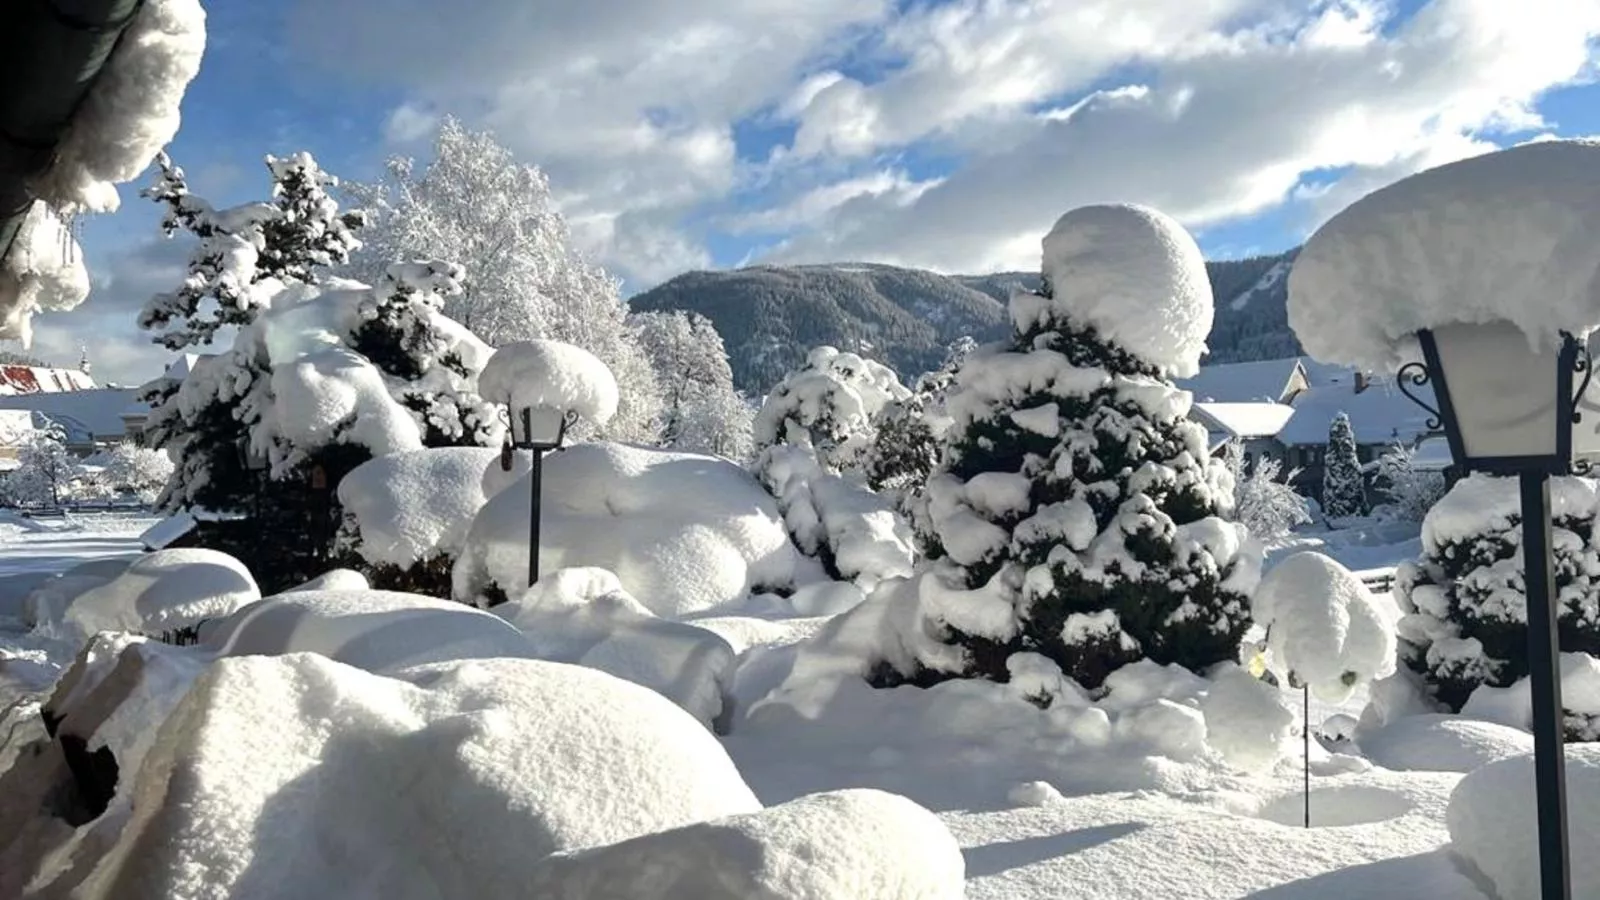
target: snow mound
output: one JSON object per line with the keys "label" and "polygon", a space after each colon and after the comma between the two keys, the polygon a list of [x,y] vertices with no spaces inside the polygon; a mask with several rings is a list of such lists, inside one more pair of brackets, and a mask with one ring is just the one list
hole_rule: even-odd
{"label": "snow mound", "polygon": [[1533,752],[1532,736],[1527,732],[1496,723],[1443,714],[1428,714],[1401,718],[1381,728],[1360,734],[1359,745],[1362,753],[1375,764],[1397,771],[1438,771],[1468,773],[1492,762]]}
{"label": "snow mound", "polygon": [[90,282],[82,251],[76,239],[51,209],[42,202],[36,201],[29,210],[7,254],[0,262],[0,339],[19,340],[25,347],[31,343],[33,315],[38,312],[71,310],[82,303],[90,292]]}
{"label": "snow mound", "polygon": [[[593,566],[614,572],[625,589],[656,614],[670,619],[723,606],[748,595],[756,587],[791,585],[802,558],[790,541],[772,497],[740,466],[717,457],[649,449],[605,442],[578,445],[550,456],[544,465],[540,555],[541,571]],[[472,601],[492,583],[514,598],[527,588],[528,508],[529,486],[525,478],[492,498],[475,518],[453,572],[456,599]]]}
{"label": "snow mound", "polygon": [[1325,223],[1308,241],[1295,262],[1288,284],[1288,320],[1308,353],[1317,359],[1389,372],[1413,352],[1407,338],[1419,329],[1507,320],[1525,333],[1534,348],[1558,347],[1560,331],[1585,336],[1600,323],[1600,263],[1592,251],[1592,235],[1600,224],[1600,141],[1556,140],[1527,144],[1429,169],[1365,196]]}
{"label": "snow mound", "polygon": [[1265,772],[1280,758],[1294,728],[1295,716],[1281,702],[1281,692],[1256,678],[1236,665],[1225,665],[1212,675],[1210,687],[1200,704],[1206,727],[1205,740],[1229,765],[1249,773]]}
{"label": "snow mound", "polygon": [[[1538,900],[1540,893],[1534,762],[1530,754],[1492,762],[1463,777],[1450,798],[1446,818],[1453,849],[1493,884],[1501,900]],[[1574,851],[1570,856],[1572,894],[1576,898],[1600,897],[1600,856],[1583,850],[1600,830],[1600,744],[1582,743],[1566,747],[1567,817]]]}
{"label": "snow mound", "polygon": [[526,455],[518,455],[511,473],[501,471],[498,450],[473,447],[427,448],[378,457],[361,464],[342,479],[337,490],[340,505],[356,519],[361,539],[356,551],[368,562],[406,567],[440,554],[457,556],[475,517],[489,499],[530,469]]}
{"label": "snow mound", "polygon": [[51,620],[58,620],[64,631],[86,637],[100,631],[127,631],[150,635],[197,626],[201,620],[224,616],[261,598],[252,574],[236,559],[219,551],[197,548],[159,550],[134,559],[119,575],[76,596],[59,612],[35,607],[35,614],[47,629]]}
{"label": "snow mound", "polygon": [[31,628],[41,624],[58,622],[63,611],[79,596],[120,576],[137,557],[96,559],[84,562],[40,582],[21,600],[21,608],[24,624]]}
{"label": "snow mound", "polygon": [[320,591],[367,591],[371,589],[367,578],[361,573],[354,570],[341,568],[329,571],[305,583],[283,592],[288,593]]}
{"label": "snow mound", "polygon": [[479,393],[487,400],[505,405],[514,411],[529,408],[545,408],[573,412],[596,425],[604,425],[615,414],[619,400],[618,385],[610,369],[597,357],[580,347],[556,341],[537,340],[507,344],[498,348],[483,367],[478,379]]}
{"label": "snow mound", "polygon": [[201,629],[202,644],[210,651],[229,656],[312,652],[370,672],[385,673],[422,664],[477,658],[534,656],[533,649],[521,634],[498,617],[456,603],[407,593],[371,591],[295,591],[264,599]]}
{"label": "snow mound", "polygon": [[617,898],[645,900],[954,900],[964,897],[964,861],[954,837],[934,815],[903,797],[874,790],[848,790],[807,796],[758,812],[692,825],[599,848],[550,857],[536,868],[523,896],[594,900]]}
{"label": "snow mound", "polygon": [[267,896],[389,898],[525,896],[538,861],[556,852],[599,846],[718,817],[757,812],[761,807],[714,738],[671,704],[644,689],[584,668],[503,658],[412,669],[409,683],[360,671],[314,654],[222,659],[205,672],[162,726],[133,784],[132,814],[112,847],[76,894],[94,900],[139,896],[190,898]]}
{"label": "snow mound", "polygon": [[75,112],[49,171],[33,185],[38,196],[60,211],[112,212],[120,205],[114,184],[130,181],[146,169],[157,152],[170,141],[180,128],[180,100],[199,69],[205,46],[205,14],[198,0],[146,0],[120,37],[113,52]]}
{"label": "snow mound", "polygon": [[[272,422],[277,436],[297,448],[324,446],[337,443],[352,443],[365,447],[376,456],[418,449],[422,447],[422,432],[416,420],[391,395],[382,371],[361,355],[344,347],[330,347],[283,360],[275,360],[271,376],[272,400]],[[274,470],[288,469],[300,460],[293,457],[274,459]],[[262,326],[271,332],[282,324],[272,315],[263,317]]]}
{"label": "snow mound", "polygon": [[1331,558],[1316,552],[1299,552],[1282,561],[1264,577],[1253,598],[1254,621],[1268,629],[1268,645],[1273,663],[1309,686],[1320,699],[1333,704],[1343,703],[1358,686],[1394,673],[1396,661],[1396,639],[1392,622],[1379,609],[1372,594],[1356,575]]}
{"label": "snow mound", "polygon": [[660,619],[627,593],[613,573],[596,568],[572,568],[547,574],[519,600],[494,607],[493,612],[511,622],[525,634],[538,658],[592,667],[659,692],[709,726],[722,714],[737,655],[729,642],[714,632],[692,624]]}
{"label": "snow mound", "polygon": [[1012,318],[1019,331],[1026,331],[1049,308],[1057,308],[1135,355],[1164,369],[1170,376],[1184,378],[1196,375],[1213,319],[1213,299],[1202,253],[1188,232],[1174,220],[1157,210],[1137,205],[1096,205],[1078,208],[1063,215],[1043,241],[1042,272],[1054,292],[1053,300],[1017,294],[1012,300]]}

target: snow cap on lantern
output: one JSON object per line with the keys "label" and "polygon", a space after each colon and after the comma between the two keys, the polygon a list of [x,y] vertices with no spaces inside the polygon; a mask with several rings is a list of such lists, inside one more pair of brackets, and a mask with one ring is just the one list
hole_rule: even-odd
{"label": "snow cap on lantern", "polygon": [[550,340],[535,340],[508,344],[500,348],[490,357],[478,378],[479,394],[489,401],[506,404],[513,410],[528,408],[571,411],[596,425],[604,425],[616,412],[619,400],[618,385],[609,367],[590,352],[574,345]]}
{"label": "snow cap on lantern", "polygon": [[1505,321],[1525,335],[1535,351],[1554,351],[1564,331],[1583,339],[1600,324],[1600,255],[1595,252],[1594,234],[1600,229],[1600,142],[1588,140],[1540,141],[1444,165],[1412,176],[1364,197],[1329,220],[1307,241],[1288,278],[1288,318],[1305,351],[1319,360],[1387,372],[1418,356],[1411,337],[1419,330]]}
{"label": "snow cap on lantern", "polygon": [[1091,326],[1103,337],[1177,378],[1195,375],[1213,320],[1213,298],[1203,256],[1189,233],[1172,218],[1150,207],[1124,204],[1082,206],[1063,215],[1043,241],[1042,273],[1051,287],[1053,298],[1041,305],[1022,295],[1012,301],[1012,318],[1017,328],[1024,331],[1049,310],[1061,311],[1083,325]]}

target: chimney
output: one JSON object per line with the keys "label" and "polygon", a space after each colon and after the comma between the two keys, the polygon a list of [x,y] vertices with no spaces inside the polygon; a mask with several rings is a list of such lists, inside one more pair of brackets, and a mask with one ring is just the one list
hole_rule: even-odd
{"label": "chimney", "polygon": [[1354,393],[1359,394],[1368,388],[1369,382],[1367,374],[1363,371],[1358,370],[1355,374],[1354,379]]}

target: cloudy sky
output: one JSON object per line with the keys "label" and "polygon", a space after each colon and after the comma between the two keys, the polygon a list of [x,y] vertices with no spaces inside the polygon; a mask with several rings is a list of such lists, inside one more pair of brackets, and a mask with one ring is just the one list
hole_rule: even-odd
{"label": "cloudy sky", "polygon": [[[447,112],[494,131],[524,158],[545,168],[584,248],[640,290],[687,269],[736,266],[751,261],[881,261],[958,272],[1037,268],[1038,240],[1060,213],[1087,202],[1130,201],[1154,204],[1186,223],[1212,258],[1284,250],[1357,196],[1416,170],[1540,135],[1600,134],[1600,88],[1594,82],[1600,0],[585,0],[285,0],[271,4],[208,0],[210,38],[203,70],[184,101],[184,128],[170,149],[201,193],[222,204],[261,197],[267,188],[262,155],[307,149],[344,178],[371,178],[393,153],[425,158],[436,117]],[[40,317],[36,352],[70,364],[84,344],[103,379],[138,380],[158,373],[163,356],[133,328],[133,314],[151,292],[171,286],[182,272],[183,247],[159,239],[156,210],[126,185],[122,211],[86,223],[84,240],[96,291],[79,311]]]}

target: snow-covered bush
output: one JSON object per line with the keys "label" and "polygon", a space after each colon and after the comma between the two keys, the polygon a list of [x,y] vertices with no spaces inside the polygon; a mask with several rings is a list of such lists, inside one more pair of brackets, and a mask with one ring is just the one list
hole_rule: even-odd
{"label": "snow-covered bush", "polygon": [[[863,472],[875,437],[875,420],[888,404],[909,401],[911,394],[888,367],[858,355],[823,346],[812,349],[804,366],[788,375],[770,392],[754,419],[755,450],[759,454],[774,446],[801,447],[811,452],[825,472],[855,474]],[[759,457],[755,465],[759,471],[763,464]]]}
{"label": "snow-covered bush", "polygon": [[[1434,699],[1450,709],[1459,712],[1478,689],[1508,688],[1528,675],[1525,594],[1521,545],[1521,507],[1517,479],[1476,474],[1459,481],[1425,518],[1422,532],[1423,556],[1399,568],[1395,592],[1403,613],[1400,625],[1402,659],[1410,669],[1421,675]],[[1600,501],[1591,480],[1562,476],[1551,481],[1555,590],[1562,652],[1600,656],[1600,552],[1595,545],[1595,520]]]}
{"label": "snow-covered bush", "polygon": [[153,503],[171,477],[174,467],[170,458],[164,453],[124,441],[117,444],[107,452],[101,480],[112,493],[131,495],[144,503]]}
{"label": "snow-covered bush", "polygon": [[582,347],[606,362],[622,387],[617,414],[599,435],[608,439],[654,444],[661,419],[661,391],[649,356],[629,325],[618,279],[576,252],[567,222],[553,204],[549,180],[539,168],[522,163],[490,133],[471,131],[449,116],[441,124],[426,168],[406,158],[390,158],[384,177],[374,183],[346,185],[349,192],[373,217],[363,234],[363,248],[352,257],[353,275],[372,284],[394,259],[447,258],[465,267],[467,275],[460,292],[445,298],[442,312],[493,346],[538,339],[562,341]]}
{"label": "snow-covered bush", "polygon": [[1098,206],[1066,213],[1044,241],[1044,293],[1015,293],[1010,304],[1015,333],[1010,348],[968,358],[950,398],[950,446],[927,488],[933,550],[943,561],[924,578],[923,616],[951,650],[881,674],[880,682],[972,676],[1009,681],[1011,660],[1020,654],[1042,654],[1083,687],[1096,688],[1124,664],[1143,658],[1199,670],[1234,657],[1249,620],[1248,597],[1259,575],[1259,554],[1242,527],[1219,517],[1231,512],[1233,487],[1224,464],[1209,457],[1204,429],[1186,418],[1190,398],[1169,379],[1196,371],[1213,309],[1200,251],[1181,226],[1154,210],[1127,206]]}
{"label": "snow-covered bush", "polygon": [[26,601],[26,620],[35,627],[53,633],[62,633],[82,641],[100,631],[126,631],[154,637],[192,631],[205,619],[224,616],[261,598],[252,574],[237,559],[218,551],[194,548],[160,550],[137,557],[112,578],[100,583],[80,582],[87,589],[73,595],[59,590],[40,592]]}
{"label": "snow-covered bush", "polygon": [[722,337],[710,320],[698,314],[681,311],[636,313],[628,318],[655,370],[662,393],[661,443],[666,448],[719,455],[737,461],[744,461],[751,452],[752,411],[734,387],[732,374]]}
{"label": "snow-covered bush", "polygon": [[1393,623],[1381,613],[1371,592],[1356,575],[1331,558],[1316,552],[1299,552],[1282,561],[1265,576],[1252,598],[1255,623],[1267,628],[1268,665],[1293,687],[1308,686],[1320,699],[1332,704],[1343,703],[1358,687],[1391,674],[1395,669],[1396,641]]}
{"label": "snow-covered bush", "polygon": [[1323,482],[1321,502],[1326,515],[1333,520],[1363,515],[1367,512],[1364,480],[1352,426],[1347,414],[1340,412],[1330,424],[1329,437],[1325,450]]}
{"label": "snow-covered bush", "polygon": [[1422,522],[1431,508],[1444,496],[1447,489],[1446,479],[1442,473],[1417,469],[1415,465],[1416,450],[1396,442],[1380,457],[1377,474],[1381,493],[1388,501],[1377,510],[1388,517],[1405,522]]}
{"label": "snow-covered bush", "polygon": [[945,409],[946,398],[960,367],[978,345],[969,337],[952,343],[941,367],[918,378],[908,398],[887,403],[874,419],[875,434],[864,467],[869,486],[875,491],[891,493],[899,498],[901,507],[913,513],[929,476],[937,464],[950,421]]}
{"label": "snow-covered bush", "polygon": [[1312,517],[1308,500],[1290,487],[1299,470],[1282,474],[1282,463],[1277,459],[1261,457],[1247,472],[1242,447],[1236,442],[1230,442],[1225,451],[1224,461],[1234,480],[1234,517],[1249,530],[1252,537],[1264,542],[1287,537],[1297,525],[1311,523]]}

